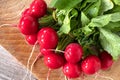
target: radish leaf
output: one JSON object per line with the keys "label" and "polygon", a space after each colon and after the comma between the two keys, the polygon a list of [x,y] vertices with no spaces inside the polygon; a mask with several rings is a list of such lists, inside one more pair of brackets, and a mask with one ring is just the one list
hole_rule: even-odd
{"label": "radish leaf", "polygon": [[114,1],[116,5],[120,5],[120,0],[112,0]]}
{"label": "radish leaf", "polygon": [[113,57],[115,60],[119,58],[118,57],[120,54],[120,36],[117,35],[113,33],[109,30],[103,28],[99,28],[100,32],[100,41],[102,46],[104,50],[108,51]]}
{"label": "radish leaf", "polygon": [[72,8],[82,1],[83,0],[52,0],[51,4],[49,5],[52,7],[54,7],[58,9],[71,9]]}

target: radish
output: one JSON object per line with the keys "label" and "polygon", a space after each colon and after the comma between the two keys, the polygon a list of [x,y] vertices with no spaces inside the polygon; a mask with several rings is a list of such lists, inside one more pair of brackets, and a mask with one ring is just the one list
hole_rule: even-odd
{"label": "radish", "polygon": [[69,78],[75,78],[79,77],[81,73],[81,69],[79,68],[78,64],[76,64],[66,63],[63,67],[63,73]]}
{"label": "radish", "polygon": [[87,56],[81,63],[81,66],[82,70],[84,73],[89,75],[93,74],[99,70],[100,70],[101,66],[101,64],[100,60],[97,56],[93,55],[89,55],[91,56]]}
{"label": "radish", "polygon": [[22,34],[23,33],[25,35],[32,35],[37,33],[38,32],[38,28],[39,24],[38,24],[37,20],[30,16],[26,15],[27,16],[24,16],[21,18],[18,26]]}
{"label": "radish", "polygon": [[57,69],[63,66],[65,62],[65,60],[63,56],[54,52],[52,53],[51,53],[48,55],[44,56],[44,62],[49,68],[53,69]]}
{"label": "radish", "polygon": [[50,27],[43,27],[38,33],[38,41],[40,45],[40,47],[47,49],[51,49],[56,48],[56,47],[58,43],[58,36],[56,31]]}
{"label": "radish", "polygon": [[50,54],[54,52],[48,49],[42,48],[40,48],[40,52],[45,56]]}
{"label": "radish", "polygon": [[37,34],[32,34],[34,35],[26,35],[25,38],[28,43],[28,44],[33,45],[34,45],[37,40]]}
{"label": "radish", "polygon": [[65,54],[64,55],[67,61],[71,63],[75,63],[79,62],[82,57],[83,53],[82,47],[77,43],[72,43],[68,45],[65,50]]}
{"label": "radish", "polygon": [[30,12],[28,7],[27,9],[25,9],[22,13],[22,17],[26,15],[30,15]]}
{"label": "radish", "polygon": [[47,6],[44,0],[35,0],[31,3],[30,8],[30,14],[37,18],[39,18],[45,15],[47,10]]}
{"label": "radish", "polygon": [[112,57],[108,52],[104,51],[100,53],[101,66],[101,67],[102,70],[106,70],[110,68],[112,66],[113,62],[113,58]]}

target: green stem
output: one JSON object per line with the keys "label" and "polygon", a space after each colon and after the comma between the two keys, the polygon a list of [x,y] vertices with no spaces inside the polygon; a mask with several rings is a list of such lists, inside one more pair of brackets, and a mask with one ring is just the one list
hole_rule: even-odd
{"label": "green stem", "polygon": [[60,50],[64,50],[67,45],[72,42],[73,42],[74,38],[71,38],[69,35],[65,35],[64,33],[63,37],[58,44],[57,48],[55,49]]}
{"label": "green stem", "polygon": [[54,20],[52,15],[47,15],[39,19],[39,21],[40,27],[47,26],[53,26],[51,25],[55,24],[55,20]]}

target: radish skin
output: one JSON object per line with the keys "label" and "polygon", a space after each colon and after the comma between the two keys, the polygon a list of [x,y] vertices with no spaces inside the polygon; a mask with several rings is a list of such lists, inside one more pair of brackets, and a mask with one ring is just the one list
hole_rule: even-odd
{"label": "radish skin", "polygon": [[90,75],[95,74],[97,72],[101,69],[101,62],[99,58],[97,56],[93,55],[90,55],[86,57],[81,63],[81,68],[84,73]]}
{"label": "radish skin", "polygon": [[20,20],[18,27],[21,33],[25,35],[32,35],[37,33],[38,31],[38,27],[39,25],[37,20],[30,16],[26,15],[27,16],[22,17]]}
{"label": "radish skin", "polygon": [[81,74],[81,70],[78,65],[79,64],[75,64],[67,63],[63,66],[63,72],[65,75],[66,76],[69,78],[78,78]]}
{"label": "radish skin", "polygon": [[30,14],[35,17],[38,18],[39,18],[45,15],[47,10],[47,5],[44,0],[34,0],[31,4],[29,10],[30,10]]}
{"label": "radish skin", "polygon": [[63,56],[59,54],[52,52],[54,53],[50,53],[49,55],[44,56],[44,61],[45,65],[52,69],[57,69],[63,66],[65,63],[66,62]]}
{"label": "radish skin", "polygon": [[75,63],[79,62],[81,60],[83,53],[82,47],[77,43],[70,43],[65,49],[65,54],[64,55],[67,61],[74,64]]}
{"label": "radish skin", "polygon": [[33,45],[34,45],[37,40],[37,34],[32,34],[34,35],[25,35],[25,38],[28,44]]}
{"label": "radish skin", "polygon": [[53,28],[49,27],[45,27],[41,28],[41,29],[38,33],[38,38],[37,36],[39,44],[41,48],[49,49],[53,49],[56,48],[56,47],[58,43],[58,37],[57,33]]}
{"label": "radish skin", "polygon": [[104,51],[102,52],[101,52],[99,56],[101,61],[101,69],[103,70],[107,70],[112,66],[113,62],[113,58],[112,57],[108,52]]}

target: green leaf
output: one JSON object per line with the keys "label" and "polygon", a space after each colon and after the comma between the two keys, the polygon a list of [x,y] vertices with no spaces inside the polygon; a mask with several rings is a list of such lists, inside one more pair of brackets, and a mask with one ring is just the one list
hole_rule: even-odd
{"label": "green leaf", "polygon": [[116,13],[111,14],[111,20],[109,21],[115,22],[120,21],[120,12],[116,12]]}
{"label": "green leaf", "polygon": [[90,21],[88,17],[83,13],[85,12],[81,12],[81,18],[82,26],[83,26],[87,25]]}
{"label": "green leaf", "polygon": [[97,17],[92,19],[89,25],[89,26],[94,27],[103,27],[109,23],[111,21],[112,22],[116,22],[120,21],[120,12],[116,12],[118,13],[114,13],[100,16]]}
{"label": "green leaf", "polygon": [[118,5],[114,5],[114,7],[110,10],[104,13],[106,14],[113,13],[120,12],[120,6]]}
{"label": "green leaf", "polygon": [[101,4],[101,0],[97,0],[96,2],[90,4],[90,6],[88,6],[88,8],[82,11],[86,14],[86,15],[90,17],[90,18],[98,16],[99,11]]}
{"label": "green leaf", "polygon": [[100,32],[100,38],[99,36],[101,44],[104,50],[108,51],[113,57],[115,60],[119,58],[118,57],[120,54],[120,37],[117,35],[108,30],[103,28],[99,28]]}
{"label": "green leaf", "polygon": [[100,10],[100,14],[102,14],[107,11],[113,8],[114,6],[113,2],[110,0],[102,0],[101,9]]}
{"label": "green leaf", "polygon": [[92,18],[90,23],[83,28],[83,32],[86,34],[90,34],[93,30],[95,27],[104,27],[111,22],[116,22],[120,21],[120,12],[118,12],[116,13],[108,14],[96,17],[97,18]]}
{"label": "green leaf", "polygon": [[[63,23],[60,29],[60,32],[67,34],[69,33],[71,29],[71,24],[72,26],[71,22],[72,24],[71,20],[73,17],[77,17],[78,15],[78,14],[77,10],[73,9],[68,10],[66,11],[65,18],[64,17]],[[74,21],[74,20],[73,19],[73,21]],[[74,24],[74,23],[73,22],[73,24]]]}
{"label": "green leaf", "polygon": [[61,10],[62,9],[71,9],[72,8],[82,1],[83,0],[52,0],[51,5],[50,3],[50,7],[54,7]]}
{"label": "green leaf", "polygon": [[104,16],[99,16],[95,18],[93,18],[89,24],[90,27],[103,27],[109,23],[111,19],[111,15],[102,15]]}
{"label": "green leaf", "polygon": [[61,32],[66,34],[69,33],[70,29],[71,29],[70,26],[70,21],[71,19],[69,15],[71,10],[73,10],[71,9],[69,10],[67,10],[66,13],[65,17],[63,21],[63,23],[60,29],[60,33]]}
{"label": "green leaf", "polygon": [[110,22],[107,26],[106,24],[105,28],[111,30],[112,32],[116,32],[120,31],[120,21],[116,22]]}
{"label": "green leaf", "polygon": [[104,16],[99,16],[95,18],[92,18],[90,23],[84,27],[83,28],[83,32],[87,35],[91,34],[91,33],[94,29],[96,27],[103,27],[109,23],[111,19],[111,15],[102,15]]}
{"label": "green leaf", "polygon": [[56,17],[58,20],[58,24],[62,25],[66,14],[66,11],[64,10],[56,10]]}
{"label": "green leaf", "polygon": [[85,8],[85,10],[88,5],[87,4],[96,2],[98,0],[83,0],[80,6],[80,10],[81,9]]}
{"label": "green leaf", "polygon": [[112,0],[114,1],[116,5],[120,5],[120,0]]}

